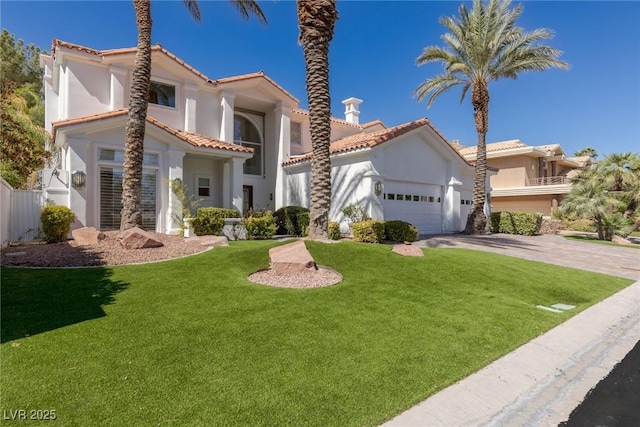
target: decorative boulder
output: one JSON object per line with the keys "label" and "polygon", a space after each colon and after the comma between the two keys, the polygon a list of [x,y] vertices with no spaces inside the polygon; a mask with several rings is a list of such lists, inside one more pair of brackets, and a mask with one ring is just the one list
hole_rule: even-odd
{"label": "decorative boulder", "polygon": [[632,243],[629,240],[619,236],[615,235],[613,235],[611,240],[615,243],[625,245],[629,245]]}
{"label": "decorative boulder", "polygon": [[317,269],[315,261],[307,249],[303,241],[301,240],[292,243],[272,248],[269,251],[270,262],[272,271],[277,275],[281,275],[294,274],[308,272],[315,272]]}
{"label": "decorative boulder", "polygon": [[398,244],[393,246],[392,251],[395,253],[405,256],[424,256],[424,254],[420,248],[411,244]]}
{"label": "decorative boulder", "polygon": [[126,249],[136,249],[160,247],[164,245],[161,242],[155,239],[152,234],[143,230],[138,227],[134,227],[124,231],[118,235],[117,239],[120,245]]}
{"label": "decorative boulder", "polygon": [[87,245],[95,245],[106,238],[106,235],[93,227],[83,227],[72,231],[72,237],[76,245],[80,246]]}

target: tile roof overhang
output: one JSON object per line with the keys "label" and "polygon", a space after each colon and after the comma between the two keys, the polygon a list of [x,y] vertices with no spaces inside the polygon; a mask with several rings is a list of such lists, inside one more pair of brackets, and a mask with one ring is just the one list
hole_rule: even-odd
{"label": "tile roof overhang", "polygon": [[[446,139],[431,123],[427,118],[422,118],[417,120],[388,128],[369,133],[364,132],[349,136],[343,138],[335,141],[330,144],[330,155],[334,156],[343,153],[353,152],[371,149],[400,137],[414,131],[418,131],[423,128],[431,130],[436,135],[438,140],[442,143],[446,150],[450,150],[465,164],[470,167],[472,166],[459,152],[449,145]],[[291,166],[310,161],[312,157],[312,152],[308,152],[303,155],[294,157],[284,162],[282,166]]]}
{"label": "tile roof overhang", "polygon": [[[227,157],[234,157],[251,158],[254,149],[225,142],[197,133],[187,132],[174,129],[163,123],[147,115],[147,122],[160,130],[197,149],[203,149],[198,152],[214,154],[223,154]],[[92,125],[114,119],[125,120],[128,114],[128,109],[121,109],[112,111],[54,122],[53,121],[52,126],[53,143],[55,143],[56,137],[61,131],[80,126]]]}
{"label": "tile roof overhang", "polygon": [[[253,73],[218,79],[211,79],[172,53],[163,48],[160,44],[151,46],[152,54],[156,53],[164,56],[193,74],[199,79],[206,83],[220,88],[231,87],[240,83],[249,82],[257,84],[265,84],[275,92],[280,95],[279,97],[295,105],[299,104],[299,100],[270,78],[261,71]],[[55,61],[57,50],[66,49],[93,56],[98,56],[106,60],[113,58],[127,56],[135,56],[137,49],[136,47],[104,50],[98,50],[73,43],[62,41],[57,39],[53,39],[52,46],[52,56]]]}

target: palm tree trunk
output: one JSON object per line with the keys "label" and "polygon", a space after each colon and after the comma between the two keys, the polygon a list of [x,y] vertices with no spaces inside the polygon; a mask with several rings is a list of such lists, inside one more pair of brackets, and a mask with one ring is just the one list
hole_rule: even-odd
{"label": "palm tree trunk", "polygon": [[472,102],[474,109],[474,118],[478,137],[475,167],[472,206],[467,221],[465,229],[465,234],[484,234],[487,222],[483,209],[486,198],[486,170],[487,166],[486,157],[486,136],[488,129],[489,94],[486,81],[480,81],[473,85]]}
{"label": "palm tree trunk", "polygon": [[328,235],[328,227],[331,198],[331,175],[330,146],[331,128],[330,124],[331,110],[331,103],[329,87],[329,74],[328,57],[329,45],[333,35],[333,30],[337,15],[335,0],[298,0],[297,5],[300,30],[300,40],[303,46],[306,71],[306,88],[308,100],[313,156],[311,162],[311,197],[309,237],[315,239],[326,239]]}
{"label": "palm tree trunk", "polygon": [[143,149],[150,82],[151,64],[151,35],[152,23],[150,5],[150,0],[133,0],[138,31],[138,43],[131,84],[128,120],[126,125],[125,152],[123,176],[123,190],[122,197],[123,207],[121,213],[121,231],[137,226],[142,227],[142,216],[140,212],[141,189],[142,183]]}

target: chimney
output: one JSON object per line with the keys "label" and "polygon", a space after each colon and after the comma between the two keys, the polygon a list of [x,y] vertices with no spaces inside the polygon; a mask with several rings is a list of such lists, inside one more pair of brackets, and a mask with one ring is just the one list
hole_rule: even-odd
{"label": "chimney", "polygon": [[359,123],[359,118],[360,112],[358,106],[364,101],[357,98],[352,97],[342,101],[346,108],[345,111],[345,120],[350,123],[358,125]]}

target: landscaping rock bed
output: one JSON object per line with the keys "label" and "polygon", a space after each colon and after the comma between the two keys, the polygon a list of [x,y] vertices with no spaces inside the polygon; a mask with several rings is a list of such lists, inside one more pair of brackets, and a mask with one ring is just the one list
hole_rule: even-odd
{"label": "landscaping rock bed", "polygon": [[117,240],[120,231],[106,231],[104,239],[95,244],[82,246],[76,245],[74,239],[67,242],[52,244],[46,244],[42,242],[30,242],[20,245],[13,245],[1,251],[0,265],[5,266],[40,267],[70,267],[107,266],[153,262],[177,258],[202,252],[209,248],[197,240],[186,239],[180,236],[152,233],[153,237],[162,243],[162,247],[128,250],[121,247]]}

